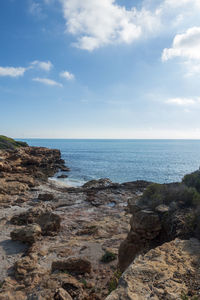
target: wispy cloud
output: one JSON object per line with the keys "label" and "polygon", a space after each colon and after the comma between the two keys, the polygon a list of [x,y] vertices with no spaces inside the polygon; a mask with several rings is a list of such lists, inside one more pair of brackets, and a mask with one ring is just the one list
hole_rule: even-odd
{"label": "wispy cloud", "polygon": [[42,78],[36,77],[38,78],[34,78],[31,80],[38,82],[39,82],[46,85],[53,86],[57,86],[61,87],[64,86],[60,83],[51,79],[47,78]]}
{"label": "wispy cloud", "polygon": [[180,106],[184,106],[182,107],[188,106],[192,106],[196,104],[200,104],[200,97],[190,98],[183,98],[185,97],[181,98],[177,97],[178,98],[171,98],[166,100],[166,103],[169,104]]}
{"label": "wispy cloud", "polygon": [[31,65],[34,66],[35,66],[41,69],[46,71],[50,71],[52,69],[53,65],[50,61],[45,61],[47,62],[43,61],[40,61],[36,60],[32,62]]}
{"label": "wispy cloud", "polygon": [[28,69],[21,67],[0,67],[0,76],[16,77],[18,77],[23,76],[25,72]]}
{"label": "wispy cloud", "polygon": [[42,17],[40,16],[44,15],[42,13],[42,9],[41,4],[33,0],[29,0],[29,13],[33,15],[34,16]]}
{"label": "wispy cloud", "polygon": [[68,71],[64,71],[60,73],[60,76],[68,80],[74,80],[75,78],[74,74],[73,74]]}

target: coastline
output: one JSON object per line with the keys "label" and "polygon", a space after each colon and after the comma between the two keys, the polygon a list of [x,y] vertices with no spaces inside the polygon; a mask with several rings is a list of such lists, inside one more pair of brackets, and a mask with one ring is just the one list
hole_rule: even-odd
{"label": "coastline", "polygon": [[[182,183],[176,183],[164,185],[153,184],[145,181],[126,182],[121,184],[112,182],[108,179],[92,180],[79,187],[66,186],[61,183],[63,179],[49,179],[61,169],[66,175],[69,169],[64,164],[60,151],[43,148],[28,147],[15,150],[1,151],[0,172],[1,191],[0,228],[0,255],[2,259],[0,282],[0,299],[18,299],[22,300],[37,299],[75,299],[82,300],[125,299],[131,294],[132,299],[138,298],[144,300],[153,293],[157,299],[162,299],[163,293],[172,299],[180,299],[182,293],[191,293],[195,296],[200,292],[194,282],[200,282],[199,264],[194,262],[199,261],[200,245],[197,239],[199,232],[192,229],[188,223],[188,212],[192,218],[197,209],[190,205],[185,207],[182,197],[174,203],[165,202],[161,204],[157,203],[155,207],[151,207],[152,201],[149,192],[153,187],[155,195],[163,189],[165,195],[166,191],[182,191]],[[160,279],[157,283],[150,277],[151,269],[155,267],[155,257],[159,257],[161,263],[167,267],[163,269],[162,277],[166,277],[170,268],[170,282],[159,290]],[[142,277],[132,271],[142,268],[137,264],[142,260],[149,266],[143,274],[141,269]],[[188,262],[180,265],[183,271],[177,274],[183,283],[178,285],[173,272],[179,269],[181,259]],[[190,286],[184,278],[186,270],[190,269]],[[122,281],[131,286],[131,290],[123,288]],[[151,288],[146,287],[147,278],[151,284]],[[167,262],[173,258],[173,267]],[[148,194],[147,203],[143,197]],[[137,283],[138,289],[134,286],[134,279]],[[169,230],[170,226],[174,227],[173,231]],[[189,252],[184,252],[187,246]]]}

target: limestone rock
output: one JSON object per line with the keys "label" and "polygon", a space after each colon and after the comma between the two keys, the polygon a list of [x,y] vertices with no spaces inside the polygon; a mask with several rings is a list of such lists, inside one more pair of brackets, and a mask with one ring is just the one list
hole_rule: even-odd
{"label": "limestone rock", "polygon": [[93,180],[89,181],[82,186],[84,188],[97,188],[110,186],[112,183],[113,182],[109,179],[107,178],[103,178],[105,179]]}
{"label": "limestone rock", "polygon": [[52,264],[52,272],[57,271],[55,270],[64,271],[68,271],[72,273],[79,274],[90,273],[91,271],[91,263],[87,259],[72,257],[65,260],[54,261]]}
{"label": "limestone rock", "polygon": [[181,299],[182,294],[199,297],[200,293],[200,243],[197,239],[193,239],[184,241],[177,238],[176,240],[166,243],[161,246],[151,250],[143,256],[142,255],[137,258],[133,262],[120,278],[118,288],[107,297],[106,300],[144,300],[148,299],[157,300],[163,299],[177,300]]}
{"label": "limestone rock", "polygon": [[25,243],[32,244],[38,240],[39,240],[42,232],[40,226],[36,224],[32,224],[30,225],[24,226],[18,229],[13,230],[11,233],[11,237],[13,241],[20,241]]}
{"label": "limestone rock", "polygon": [[42,201],[50,201],[54,200],[54,195],[51,193],[43,193],[45,194],[40,194],[38,195],[38,199]]}
{"label": "limestone rock", "polygon": [[27,298],[23,292],[17,291],[14,292],[10,291],[5,291],[7,292],[3,292],[1,293],[0,291],[0,300],[26,300]]}
{"label": "limestone rock", "polygon": [[59,288],[56,292],[54,296],[54,299],[57,300],[72,300],[72,298],[67,291],[66,292],[63,288]]}
{"label": "limestone rock", "polygon": [[29,224],[35,223],[39,225],[41,227],[43,236],[44,235],[52,235],[58,232],[59,232],[60,228],[61,219],[58,215],[53,213],[50,209],[40,208],[35,207],[31,209],[24,213],[22,213],[11,218],[11,223],[16,225]]}

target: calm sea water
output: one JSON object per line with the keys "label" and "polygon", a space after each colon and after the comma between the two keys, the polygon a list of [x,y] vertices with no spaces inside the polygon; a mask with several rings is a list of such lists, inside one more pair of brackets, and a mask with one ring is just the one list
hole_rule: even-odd
{"label": "calm sea water", "polygon": [[123,182],[137,180],[144,180],[162,183],[167,182],[180,181],[184,174],[191,172],[199,168],[200,164],[200,140],[75,140],[53,139],[26,139],[25,141],[31,146],[41,146],[60,149],[64,160],[71,170],[68,177],[65,181],[73,185],[79,185],[89,180],[108,177],[115,182]]}

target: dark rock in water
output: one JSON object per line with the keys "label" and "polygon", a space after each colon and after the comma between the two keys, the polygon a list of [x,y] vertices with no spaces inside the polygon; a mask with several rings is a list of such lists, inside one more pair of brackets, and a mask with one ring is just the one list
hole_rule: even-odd
{"label": "dark rock in water", "polygon": [[92,180],[86,183],[81,187],[85,188],[92,188],[107,187],[113,184],[111,180],[107,178],[103,179],[95,180]]}
{"label": "dark rock in water", "polygon": [[42,201],[50,201],[54,200],[54,195],[51,193],[43,193],[45,194],[40,194],[38,195],[38,199]]}
{"label": "dark rock in water", "polygon": [[56,271],[57,270],[62,271],[66,271],[77,274],[81,274],[90,273],[91,271],[91,263],[87,259],[72,257],[73,258],[69,258],[66,260],[58,261],[54,261],[52,264],[52,272]]}
{"label": "dark rock in water", "polygon": [[62,179],[67,178],[69,176],[67,175],[62,174],[62,175],[57,176],[57,178]]}
{"label": "dark rock in water", "polygon": [[25,243],[32,244],[38,240],[39,240],[42,232],[40,226],[36,224],[31,224],[15,230],[11,232],[11,239],[15,241],[20,241]]}

